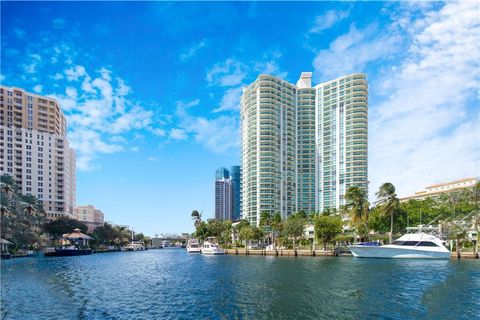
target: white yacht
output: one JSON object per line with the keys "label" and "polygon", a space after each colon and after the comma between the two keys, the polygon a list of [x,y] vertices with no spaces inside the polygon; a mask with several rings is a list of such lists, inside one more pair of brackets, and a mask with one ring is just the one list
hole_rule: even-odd
{"label": "white yacht", "polygon": [[[419,226],[420,227],[415,227],[407,228],[407,234],[404,235],[393,242],[392,244],[382,245],[376,242],[367,242],[349,246],[349,248],[354,257],[371,258],[417,258],[440,259],[446,259],[450,258],[451,253],[443,244],[442,240],[432,232],[437,230],[436,228]],[[408,233],[412,231],[414,233]]]}
{"label": "white yacht", "polygon": [[188,241],[186,249],[188,253],[201,253],[201,249],[200,245],[196,239],[190,239]]}
{"label": "white yacht", "polygon": [[219,255],[224,254],[224,250],[220,248],[216,242],[215,243],[215,238],[209,237],[203,244],[201,248],[202,255],[203,254],[214,255]]}
{"label": "white yacht", "polygon": [[125,251],[140,251],[145,249],[145,248],[142,242],[138,241],[132,241],[130,244],[125,247]]}

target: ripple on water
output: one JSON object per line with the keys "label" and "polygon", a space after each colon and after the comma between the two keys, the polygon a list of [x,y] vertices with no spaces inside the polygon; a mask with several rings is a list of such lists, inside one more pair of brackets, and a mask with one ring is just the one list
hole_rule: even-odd
{"label": "ripple on water", "polygon": [[[472,319],[478,316],[480,289],[480,261],[380,260],[320,257],[306,257],[216,256],[188,255],[182,250],[152,250],[144,252],[125,252],[61,258],[27,258],[2,261],[2,297],[1,311],[3,319],[273,319],[450,319]],[[452,304],[452,297],[459,302]]]}

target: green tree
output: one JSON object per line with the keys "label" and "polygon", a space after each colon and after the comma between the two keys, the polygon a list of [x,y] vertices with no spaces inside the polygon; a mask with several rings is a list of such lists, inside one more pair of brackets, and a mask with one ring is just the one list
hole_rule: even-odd
{"label": "green tree", "polygon": [[93,233],[93,237],[97,240],[95,240],[98,246],[99,244],[103,245],[113,245],[115,244],[115,240],[117,237],[117,231],[110,224],[106,223],[104,223],[104,225],[96,228]]}
{"label": "green tree", "polygon": [[345,197],[346,203],[345,208],[351,218],[352,222],[357,228],[357,230],[361,236],[369,237],[368,236],[369,206],[369,203],[367,198],[367,194],[365,190],[356,186],[351,186],[346,190]]}
{"label": "green tree", "polygon": [[17,193],[17,184],[15,179],[11,176],[7,174],[4,174],[0,176],[0,179],[1,191],[9,195],[11,195],[15,193]]}
{"label": "green tree", "polygon": [[247,224],[243,224],[239,229],[239,237],[240,241],[245,242],[245,252],[247,252],[249,242],[255,239],[255,235],[256,237],[254,229],[249,223]]}
{"label": "green tree", "polygon": [[272,234],[274,247],[274,250],[276,250],[277,246],[277,239],[278,237],[281,233],[283,229],[283,222],[280,213],[277,213],[272,216],[271,223]]}
{"label": "green tree", "polygon": [[297,240],[297,239],[303,236],[305,224],[306,224],[306,219],[302,217],[304,216],[302,215],[297,215],[295,214],[291,216],[284,222],[283,229],[284,233],[289,237],[293,238],[293,248],[296,253],[297,247],[296,248]]}
{"label": "green tree", "polygon": [[273,216],[270,212],[266,211],[262,211],[260,217],[259,226],[263,231],[265,233],[268,235],[268,238],[273,238],[272,226]]}
{"label": "green tree", "polygon": [[79,228],[85,234],[87,230],[87,226],[83,223],[77,220],[66,217],[61,217],[57,219],[49,222],[48,222],[43,225],[43,230],[51,235],[55,239],[59,239],[63,234],[70,233],[76,228]]}
{"label": "green tree", "polygon": [[378,199],[377,204],[381,206],[381,212],[386,216],[390,216],[390,225],[389,242],[391,243],[393,242],[394,214],[397,209],[399,205],[399,200],[395,192],[395,188],[392,183],[386,182],[381,185],[376,195]]}
{"label": "green tree", "polygon": [[325,252],[327,249],[327,244],[331,242],[336,236],[342,233],[343,222],[340,216],[336,215],[319,215],[315,220],[314,229],[315,227],[315,234],[318,240],[322,241]]}
{"label": "green tree", "polygon": [[207,223],[203,221],[199,221],[196,225],[195,237],[200,241],[202,242],[206,239],[205,238],[209,236],[208,234],[208,230]]}

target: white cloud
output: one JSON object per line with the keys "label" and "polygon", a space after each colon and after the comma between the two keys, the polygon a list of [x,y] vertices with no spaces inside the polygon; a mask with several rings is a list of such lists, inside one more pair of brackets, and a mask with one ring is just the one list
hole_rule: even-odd
{"label": "white cloud", "polygon": [[193,44],[181,54],[180,53],[179,60],[183,62],[188,60],[195,56],[199,50],[206,47],[207,46],[207,42],[206,40],[202,40],[202,41]]}
{"label": "white cloud", "polygon": [[80,65],[77,65],[73,67],[68,69],[67,69],[64,71],[66,76],[69,81],[75,81],[82,77],[87,76],[87,74],[85,69],[86,68]]}
{"label": "white cloud", "polygon": [[332,79],[346,74],[365,71],[364,70],[368,63],[373,62],[381,58],[385,59],[397,49],[400,39],[396,34],[382,33],[378,37],[379,29],[374,23],[364,29],[358,30],[353,23],[350,27],[349,32],[338,37],[331,43],[328,49],[319,51],[315,58],[313,64],[316,74],[319,75],[322,81]]}
{"label": "white cloud", "polygon": [[55,80],[60,80],[64,78],[64,76],[60,73],[56,73],[52,78]]}
{"label": "white cloud", "polygon": [[33,91],[37,93],[41,93],[43,89],[43,86],[39,84],[38,84],[33,87]]}
{"label": "white cloud", "polygon": [[350,11],[349,10],[343,11],[330,10],[321,15],[316,17],[315,20],[314,24],[310,30],[309,32],[312,33],[319,33],[325,30],[330,28],[337,23],[342,20],[348,17],[350,13]]}
{"label": "white cloud", "polygon": [[179,122],[179,127],[186,133],[191,133],[197,143],[204,145],[208,149],[216,153],[222,153],[233,150],[238,150],[240,133],[239,132],[239,124],[237,116],[222,116],[209,119],[205,117],[198,116],[193,116],[188,113],[189,109],[194,106],[199,105],[200,101],[198,99],[190,102],[177,101],[177,115]]}
{"label": "white cloud", "polygon": [[214,112],[218,112],[230,110],[239,110],[240,100],[243,90],[241,85],[240,87],[232,88],[227,89],[223,97],[222,98],[220,105],[217,109],[214,110]]}
{"label": "white cloud", "polygon": [[145,129],[158,136],[165,136],[164,129],[155,128],[152,118],[153,113],[132,101],[128,96],[131,92],[131,88],[120,78],[112,76],[111,70],[102,68],[93,73],[93,79],[84,66],[75,65],[64,70],[69,85],[65,89],[65,93],[52,95],[57,99],[65,113],[69,124],[69,136],[72,147],[78,150],[77,154],[79,159],[77,167],[81,170],[90,170],[96,168],[93,162],[98,154],[119,152],[124,150],[123,145],[129,141],[122,135],[127,133]]}
{"label": "white cloud", "polygon": [[236,86],[242,83],[246,76],[248,71],[246,65],[241,62],[236,60],[232,58],[228,58],[225,62],[216,64],[213,68],[208,71],[206,78],[207,82],[212,85],[225,86]]}
{"label": "white cloud", "polygon": [[395,184],[400,195],[407,195],[416,191],[429,184],[469,176],[476,176],[480,171],[480,121],[478,105],[478,85],[480,77],[478,41],[480,37],[480,26],[478,22],[478,3],[460,2],[449,2],[437,11],[428,10],[423,17],[412,19],[404,26],[410,45],[407,52],[407,57],[392,69],[390,73],[375,84],[383,95],[383,100],[377,105],[371,106],[370,137],[370,169],[371,190],[376,191],[382,182],[389,181]]}
{"label": "white cloud", "polygon": [[93,162],[94,159],[98,153],[108,154],[118,152],[123,150],[122,146],[117,144],[105,142],[100,133],[94,130],[82,127],[72,127],[69,136],[71,143],[77,153],[77,168],[86,171],[91,170],[96,168]]}
{"label": "white cloud", "polygon": [[38,67],[42,60],[41,56],[38,54],[31,54],[29,55],[30,61],[30,63],[23,65],[23,68],[26,73],[31,74],[35,73],[36,72]]}
{"label": "white cloud", "polygon": [[170,138],[176,140],[184,140],[188,137],[187,136],[186,132],[182,129],[172,129],[170,133]]}
{"label": "white cloud", "polygon": [[166,133],[164,129],[158,128],[148,128],[148,130],[152,133],[157,136],[162,137],[166,136]]}

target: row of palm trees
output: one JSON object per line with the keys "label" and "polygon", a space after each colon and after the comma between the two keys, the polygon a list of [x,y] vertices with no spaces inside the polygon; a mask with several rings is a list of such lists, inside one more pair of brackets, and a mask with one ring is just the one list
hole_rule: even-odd
{"label": "row of palm trees", "polygon": [[13,242],[16,246],[27,247],[35,246],[41,240],[41,226],[46,220],[46,214],[39,199],[32,195],[25,195],[19,192],[15,179],[9,175],[5,174],[0,176],[1,194],[0,196],[1,230],[2,237]]}

